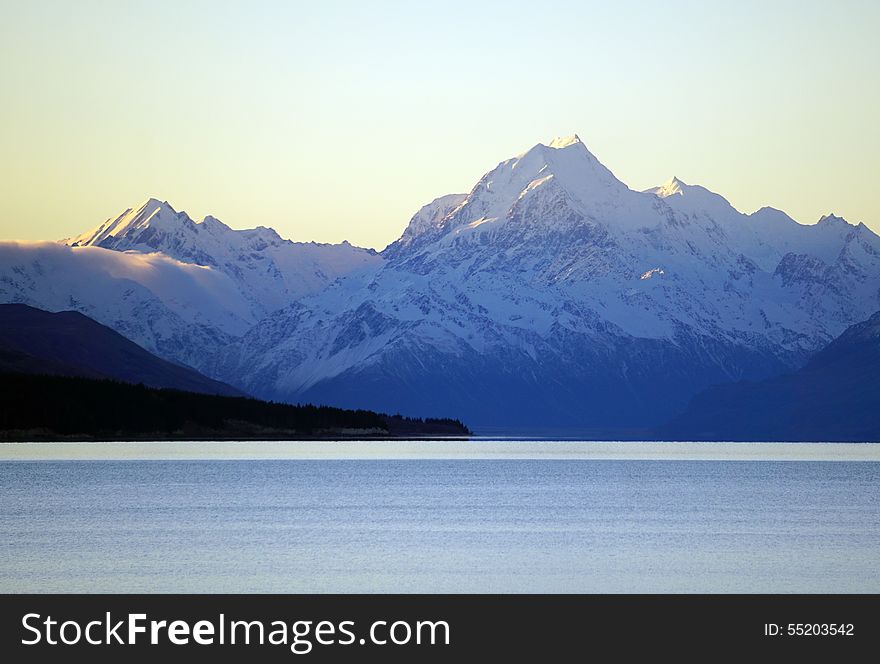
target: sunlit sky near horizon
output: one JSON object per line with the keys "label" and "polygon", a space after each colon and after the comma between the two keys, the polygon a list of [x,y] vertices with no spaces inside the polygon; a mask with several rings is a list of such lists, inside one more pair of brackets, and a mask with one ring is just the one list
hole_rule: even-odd
{"label": "sunlit sky near horizon", "polygon": [[0,0],[0,197],[0,239],[57,239],[80,232],[153,195],[198,218],[210,213],[236,229],[264,224],[297,241],[350,242],[380,249],[399,236],[413,212],[442,194],[465,191],[500,161],[556,136],[576,133],[604,164],[634,190],[657,185],[674,175],[722,194],[744,213],[771,204],[807,224],[830,211],[880,232],[880,40],[880,2],[853,0],[830,2],[451,2],[57,2]]}

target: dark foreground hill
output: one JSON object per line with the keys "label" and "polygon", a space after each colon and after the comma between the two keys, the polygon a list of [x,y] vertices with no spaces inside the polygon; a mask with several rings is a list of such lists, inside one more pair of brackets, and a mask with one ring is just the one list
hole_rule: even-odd
{"label": "dark foreground hill", "polygon": [[91,378],[2,373],[0,377],[0,440],[126,440],[207,439],[217,440],[425,436],[466,436],[471,432],[457,420],[400,418],[362,410],[345,410],[331,407],[299,406],[266,402],[250,398],[209,395],[170,389],[159,389]]}
{"label": "dark foreground hill", "polygon": [[658,431],[659,438],[684,440],[779,441],[880,441],[880,311],[867,321],[850,327],[844,333],[816,355],[800,371],[757,382],[743,382],[713,387],[695,397],[686,412]]}
{"label": "dark foreground hill", "polygon": [[112,379],[124,382],[210,394],[233,396],[244,396],[243,392],[224,383],[209,378],[194,370],[157,357],[113,330],[78,312],[68,311],[53,313],[22,304],[2,304],[0,308],[0,371]]}

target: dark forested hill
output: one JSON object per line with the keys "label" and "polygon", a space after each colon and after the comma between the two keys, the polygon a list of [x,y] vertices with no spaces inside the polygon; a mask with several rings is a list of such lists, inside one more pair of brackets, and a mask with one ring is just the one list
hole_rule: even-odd
{"label": "dark forested hill", "polygon": [[456,420],[408,419],[361,410],[345,410],[331,407],[299,406],[266,402],[250,398],[211,395],[79,377],[0,373],[0,440],[127,440],[150,439],[212,439],[216,440],[318,438],[330,437],[468,435],[469,430]]}
{"label": "dark forested hill", "polygon": [[816,355],[800,371],[757,382],[742,382],[712,387],[695,397],[686,412],[658,431],[660,437],[666,439],[695,440],[818,441],[880,441],[880,311],[867,321],[850,327],[844,333]]}
{"label": "dark forested hill", "polygon": [[0,308],[0,371],[115,379],[119,381],[212,394],[235,396],[244,393],[226,384],[213,380],[194,370],[157,357],[113,330],[77,312],[71,311],[52,313],[21,304],[2,304]]}

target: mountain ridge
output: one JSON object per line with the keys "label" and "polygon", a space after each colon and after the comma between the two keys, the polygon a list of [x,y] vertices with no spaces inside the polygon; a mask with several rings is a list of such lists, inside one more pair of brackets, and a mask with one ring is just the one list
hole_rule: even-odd
{"label": "mountain ridge", "polygon": [[[476,426],[545,426],[560,422],[577,427],[652,426],[684,409],[692,396],[711,384],[749,378],[757,380],[797,368],[847,327],[880,307],[880,238],[865,226],[828,220],[805,226],[769,206],[744,215],[718,194],[676,178],[646,192],[633,191],[600,163],[576,135],[536,145],[490,169],[468,193],[442,196],[417,211],[398,239],[379,254],[343,247],[338,268],[310,281],[264,247],[250,252],[253,236],[227,228],[197,235],[177,212],[174,230],[162,226],[172,216],[156,198],[146,224],[100,238],[103,248],[71,247],[69,252],[106,251],[123,256],[166,256],[204,270],[203,278],[228,295],[218,298],[214,314],[193,321],[198,304],[181,306],[178,297],[146,287],[151,316],[167,321],[166,309],[192,323],[174,325],[174,338],[185,339],[200,330],[204,343],[183,343],[186,353],[173,357],[266,399],[302,400],[423,415],[455,413]],[[51,264],[42,262],[43,277],[28,257],[10,263],[0,247],[0,297],[39,303]],[[138,321],[136,338],[172,354],[169,336],[141,313],[141,306],[106,316],[112,326]],[[107,296],[78,290],[77,296],[98,319]],[[144,287],[143,278],[130,271],[126,276]],[[124,281],[111,290],[126,293]]]}
{"label": "mountain ridge", "polygon": [[298,243],[282,238],[274,229],[263,226],[242,230],[234,230],[210,214],[197,222],[184,212],[178,212],[166,201],[149,198],[137,207],[131,208],[80,235],[60,241],[70,247],[98,247],[121,252],[160,253],[180,261],[212,268],[225,274],[236,284],[249,305],[255,318],[262,317],[291,300],[321,289],[340,276],[378,261],[378,254],[372,250],[355,247],[346,242],[338,244]]}
{"label": "mountain ridge", "polygon": [[[475,424],[495,425],[532,411],[530,424],[553,422],[583,411],[579,425],[606,425],[603,416],[617,412],[616,421],[643,424],[686,405],[689,391],[723,380],[770,375],[798,366],[843,329],[876,307],[880,276],[877,235],[854,236],[852,225],[824,228],[801,225],[770,208],[745,216],[712,192],[691,206],[693,194],[709,191],[689,185],[671,201],[627,188],[608,171],[594,168],[592,154],[578,141],[561,141],[561,150],[539,145],[487,172],[464,199],[427,225],[415,218],[419,232],[382,253],[388,260],[374,271],[346,279],[262,321],[228,350],[218,375],[240,375],[249,387],[294,397],[382,406],[382,394],[412,409],[440,393],[450,409]],[[571,192],[572,171],[597,180]],[[585,203],[583,191],[600,192]],[[773,232],[760,237],[764,222]],[[847,262],[845,248],[858,256]]]}

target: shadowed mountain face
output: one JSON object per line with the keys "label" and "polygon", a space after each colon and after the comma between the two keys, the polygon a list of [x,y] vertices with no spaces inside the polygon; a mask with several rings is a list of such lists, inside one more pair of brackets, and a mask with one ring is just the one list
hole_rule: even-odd
{"label": "shadowed mountain face", "polygon": [[132,383],[142,383],[151,387],[162,387],[217,395],[240,396],[242,392],[228,385],[211,379],[192,369],[169,362],[153,355],[116,332],[77,312],[71,311],[52,313],[21,304],[0,305],[0,370],[24,373],[106,378]]}
{"label": "shadowed mountain face", "polygon": [[694,399],[685,413],[660,429],[660,437],[667,439],[698,440],[841,441],[880,441],[880,311],[867,321],[850,327],[838,338],[817,354],[799,371],[758,382],[741,382],[709,388]]}

